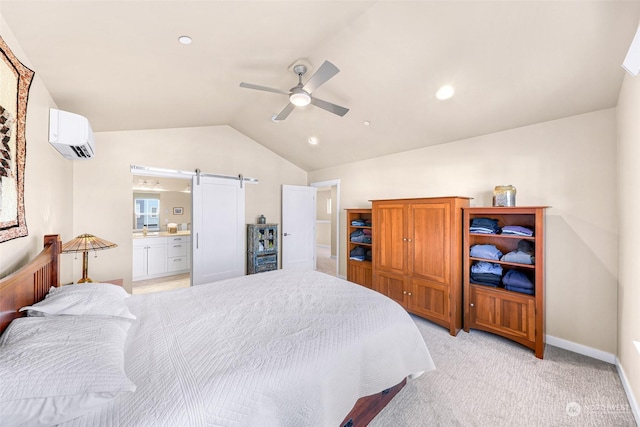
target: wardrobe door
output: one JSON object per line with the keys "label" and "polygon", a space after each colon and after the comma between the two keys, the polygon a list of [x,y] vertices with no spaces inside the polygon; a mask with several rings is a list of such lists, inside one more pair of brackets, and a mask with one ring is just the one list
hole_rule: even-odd
{"label": "wardrobe door", "polygon": [[405,250],[407,241],[405,234],[406,227],[405,210],[405,205],[401,203],[395,203],[391,204],[374,202],[373,209],[374,237],[373,235],[375,269],[400,275],[406,274],[406,267],[407,263]]}
{"label": "wardrobe door", "polygon": [[411,276],[423,279],[440,284],[449,284],[451,264],[451,244],[450,213],[451,209],[449,203],[425,203],[409,205],[409,221],[408,225],[409,235],[409,269]]}

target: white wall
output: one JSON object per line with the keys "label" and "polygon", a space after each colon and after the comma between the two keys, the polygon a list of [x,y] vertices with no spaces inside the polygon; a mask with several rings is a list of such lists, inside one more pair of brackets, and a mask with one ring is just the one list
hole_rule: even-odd
{"label": "white wall", "polygon": [[[98,252],[98,258],[89,257],[89,276],[95,280],[124,279],[125,288],[130,289],[132,273],[132,237],[131,214],[133,210],[131,164],[189,171],[199,168],[202,172],[236,176],[241,173],[245,176],[259,179],[259,184],[246,184],[246,223],[255,223],[258,216],[264,213],[268,222],[279,223],[281,216],[281,184],[306,185],[307,173],[228,126],[205,127],[138,131],[104,132],[96,133],[96,155],[91,161],[74,161],[74,173],[76,177],[73,187],[74,207],[74,234],[91,233],[118,244],[117,248]],[[80,274],[81,262],[75,265],[76,275]]]}
{"label": "white wall", "polygon": [[[24,196],[25,204],[25,213],[28,230],[27,236],[0,243],[0,277],[7,275],[24,265],[42,250],[44,234],[61,234],[62,242],[72,239],[73,212],[72,207],[73,170],[71,162],[64,159],[48,142],[48,125],[49,109],[55,105],[47,89],[41,80],[36,69],[32,65],[15,39],[11,31],[0,15],[0,34],[17,58],[25,65],[36,72],[30,88],[27,111],[26,126],[26,158]],[[66,282],[72,281],[70,268],[72,255],[62,255],[61,281]]]}
{"label": "white wall", "polygon": [[[370,207],[370,199],[442,196],[470,196],[474,206],[492,206],[492,191],[495,185],[512,184],[517,188],[516,204],[521,206],[548,205],[546,235],[546,314],[547,334],[610,353],[616,353],[617,271],[616,159],[616,121],[614,108],[398,154],[326,169],[309,173],[309,182],[341,179],[341,208]],[[345,210],[340,213],[341,235],[345,236]],[[340,273],[345,273],[345,258],[340,256]],[[341,243],[341,253],[345,253],[344,237]]]}
{"label": "white wall", "polygon": [[618,294],[618,343],[617,352],[619,363],[625,374],[632,392],[636,399],[640,398],[640,354],[633,345],[633,341],[640,341],[640,286],[638,264],[638,241],[640,241],[640,225],[638,215],[640,211],[640,200],[637,196],[640,183],[640,78],[627,75],[623,83],[618,102],[617,112],[618,122],[618,186],[619,194],[618,217],[620,232],[618,250],[619,285]]}

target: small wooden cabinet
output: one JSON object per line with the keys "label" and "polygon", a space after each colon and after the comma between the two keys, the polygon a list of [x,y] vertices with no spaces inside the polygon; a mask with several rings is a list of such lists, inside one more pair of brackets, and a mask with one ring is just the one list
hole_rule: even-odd
{"label": "small wooden cabinet", "polygon": [[[543,358],[545,329],[544,314],[544,219],[545,207],[485,207],[485,208],[464,208],[464,241],[463,245],[464,257],[463,265],[464,279],[464,330],[477,329],[487,331],[513,340],[534,350],[536,357]],[[534,263],[530,264],[475,257],[471,257],[471,248],[475,245],[493,245],[504,255],[518,250],[521,241],[533,251]],[[496,220],[499,228],[506,226],[520,226],[533,231],[533,236],[478,233],[470,229],[473,218],[487,218]],[[486,262],[500,266],[502,270],[501,283],[496,286],[473,283],[471,272],[473,264]],[[533,295],[505,289],[503,276],[510,270],[514,270],[529,278],[533,287]]]}
{"label": "small wooden cabinet", "polygon": [[253,274],[273,270],[277,270],[278,266],[278,224],[248,224],[247,227],[247,274]]}
{"label": "small wooden cabinet", "polygon": [[347,275],[347,280],[361,285],[371,289],[373,287],[372,268],[372,259],[370,254],[372,253],[372,209],[346,209],[346,215],[347,243],[346,247]]}
{"label": "small wooden cabinet", "polygon": [[410,312],[432,321],[449,329],[450,334],[455,336],[462,327],[462,208],[468,206],[470,198],[458,197],[385,200],[374,200],[372,207],[373,237],[373,283],[374,289],[395,300]]}

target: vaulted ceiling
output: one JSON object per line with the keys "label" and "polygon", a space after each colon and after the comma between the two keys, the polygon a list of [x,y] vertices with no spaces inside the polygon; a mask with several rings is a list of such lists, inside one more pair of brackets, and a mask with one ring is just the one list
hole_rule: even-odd
{"label": "vaulted ceiling", "polygon": [[[615,106],[625,71],[620,67],[640,21],[640,1],[338,1],[130,1],[45,1],[1,0],[0,13],[17,38],[30,63],[51,94],[59,108],[86,116],[95,131],[105,131],[223,125],[229,125],[307,171],[457,140]],[[327,59],[341,70],[312,95],[351,109],[343,118],[313,106],[295,109],[285,121],[271,121],[288,104],[288,96],[238,87],[241,81],[289,91],[298,81],[290,67],[300,58],[312,66],[303,81]],[[441,101],[434,96],[438,88],[448,83],[456,89],[452,99]],[[182,34],[193,38],[190,46],[177,43]],[[310,136],[318,138],[317,146],[307,143]]]}

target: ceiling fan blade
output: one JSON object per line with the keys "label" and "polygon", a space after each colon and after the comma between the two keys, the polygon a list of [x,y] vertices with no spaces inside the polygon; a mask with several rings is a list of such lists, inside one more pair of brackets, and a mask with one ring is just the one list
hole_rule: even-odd
{"label": "ceiling fan blade", "polygon": [[280,121],[286,119],[288,116],[295,108],[294,104],[290,103],[273,119],[276,121]]}
{"label": "ceiling fan blade", "polygon": [[325,61],[309,80],[306,83],[302,89],[310,93],[311,93],[334,76],[340,71],[335,65],[328,61]]}
{"label": "ceiling fan blade", "polygon": [[328,102],[317,98],[311,97],[311,104],[340,116],[344,116],[350,109]]}
{"label": "ceiling fan blade", "polygon": [[242,82],[241,84],[240,82],[240,87],[259,90],[264,91],[276,93],[280,94],[289,95],[289,91],[273,88]]}

